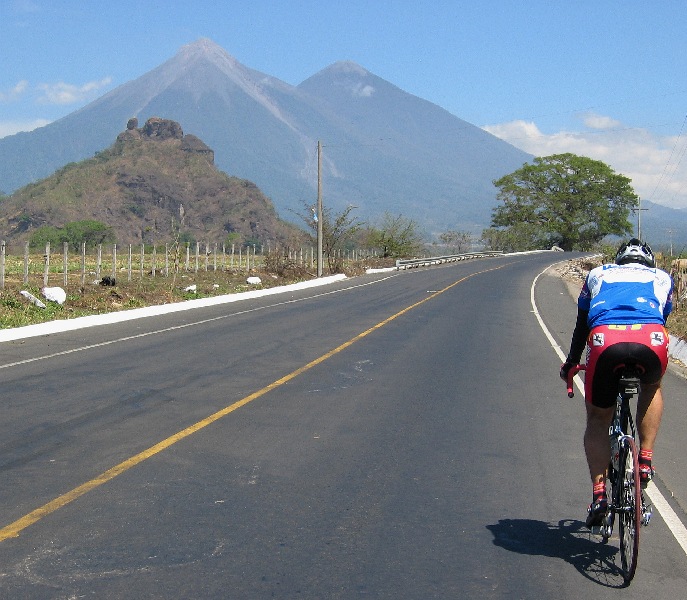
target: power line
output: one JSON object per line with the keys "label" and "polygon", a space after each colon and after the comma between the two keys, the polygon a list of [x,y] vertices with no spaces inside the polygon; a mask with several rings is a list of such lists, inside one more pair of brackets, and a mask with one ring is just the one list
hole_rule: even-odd
{"label": "power line", "polygon": [[[677,138],[674,144],[670,155],[657,184],[651,195],[652,200],[656,198],[656,192],[663,182],[668,170],[668,168],[672,160],[683,133],[687,119],[687,115],[686,115]],[[675,165],[670,176],[669,180],[674,176],[687,149],[687,144],[684,145],[679,159]]]}

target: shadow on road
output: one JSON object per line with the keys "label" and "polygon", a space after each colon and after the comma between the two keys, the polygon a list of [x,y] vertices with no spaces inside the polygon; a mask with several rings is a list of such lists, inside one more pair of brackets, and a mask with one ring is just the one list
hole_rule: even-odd
{"label": "shadow on road", "polygon": [[616,561],[619,560],[619,549],[612,543],[603,543],[600,537],[591,533],[581,521],[563,520],[555,524],[529,519],[502,519],[496,524],[486,526],[494,536],[493,544],[510,551],[522,554],[544,556],[561,559],[571,564],[585,577],[605,587],[618,588],[626,587],[621,570]]}

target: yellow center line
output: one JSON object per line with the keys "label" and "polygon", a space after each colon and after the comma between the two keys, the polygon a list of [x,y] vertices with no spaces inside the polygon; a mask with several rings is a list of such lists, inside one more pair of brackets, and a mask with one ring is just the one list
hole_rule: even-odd
{"label": "yellow center line", "polygon": [[476,275],[499,269],[506,265],[499,266],[467,275],[444,288],[409,306],[380,322],[346,342],[281,378],[167,438],[111,468],[92,479],[61,495],[6,526],[0,529],[0,543],[11,537],[18,537],[23,530],[96,488],[106,483],[139,464],[249,403],[288,382],[305,372],[327,360],[397,318],[452,288],[462,282]]}

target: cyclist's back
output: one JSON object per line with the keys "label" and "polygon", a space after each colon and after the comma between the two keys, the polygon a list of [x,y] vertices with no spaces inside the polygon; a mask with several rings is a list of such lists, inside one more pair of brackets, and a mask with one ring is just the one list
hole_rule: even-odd
{"label": "cyclist's back", "polygon": [[668,335],[664,326],[672,307],[672,280],[669,274],[653,266],[638,262],[622,262],[618,264],[606,264],[590,271],[578,299],[578,309],[587,312],[588,336],[589,344],[586,379],[589,383],[588,400],[597,406],[604,407],[613,405],[620,373],[618,368],[625,366],[636,366],[644,383],[656,383],[660,380],[667,366]]}
{"label": "cyclist's back", "polygon": [[672,279],[669,274],[659,269],[650,267],[640,263],[627,263],[625,264],[607,264],[593,269],[587,276],[578,301],[578,307],[588,312],[588,324],[591,328],[599,325],[653,323],[665,324],[666,319],[672,308],[671,294],[672,290]]}

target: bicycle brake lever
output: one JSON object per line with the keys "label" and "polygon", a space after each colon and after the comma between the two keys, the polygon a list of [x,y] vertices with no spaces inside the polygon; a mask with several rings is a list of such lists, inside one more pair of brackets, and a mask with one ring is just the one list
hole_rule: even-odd
{"label": "bicycle brake lever", "polygon": [[580,371],[586,370],[586,365],[579,364],[574,366],[568,371],[567,378],[567,393],[569,398],[574,398],[573,380],[574,376]]}

